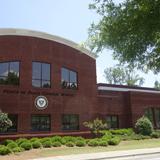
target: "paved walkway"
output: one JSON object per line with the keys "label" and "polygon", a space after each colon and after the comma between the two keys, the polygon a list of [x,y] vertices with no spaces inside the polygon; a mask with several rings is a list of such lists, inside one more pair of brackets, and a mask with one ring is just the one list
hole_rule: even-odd
{"label": "paved walkway", "polygon": [[132,156],[141,155],[157,154],[159,153],[160,155],[160,148],[151,148],[149,149],[140,149],[132,150],[118,151],[102,152],[95,153],[83,154],[70,155],[64,156],[58,156],[46,158],[42,158],[32,159],[35,160],[97,160],[108,159],[108,160],[110,159],[130,157]]}

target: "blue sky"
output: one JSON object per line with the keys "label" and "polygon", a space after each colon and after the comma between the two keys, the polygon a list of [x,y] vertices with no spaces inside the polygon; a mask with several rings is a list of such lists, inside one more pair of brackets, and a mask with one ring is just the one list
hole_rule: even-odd
{"label": "blue sky", "polygon": [[[46,32],[51,34],[60,36],[73,41],[79,43],[86,40],[87,36],[87,30],[93,21],[98,21],[99,17],[97,16],[95,12],[88,9],[88,4],[92,2],[92,0],[47,0],[0,0],[1,4],[0,15],[0,28],[20,28],[36,30]],[[112,66],[118,62],[113,60],[111,55],[112,51],[110,50],[106,50],[100,54],[99,58],[97,58],[97,82],[105,82],[103,74],[104,68]],[[154,82],[157,78],[151,73],[146,75],[139,73],[144,76],[146,80],[144,86],[148,86],[152,87]],[[124,0],[115,0],[118,3]]]}

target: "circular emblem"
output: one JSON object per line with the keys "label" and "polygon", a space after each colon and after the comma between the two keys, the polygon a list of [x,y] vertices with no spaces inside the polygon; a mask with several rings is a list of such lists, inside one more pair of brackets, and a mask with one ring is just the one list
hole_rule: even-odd
{"label": "circular emblem", "polygon": [[38,109],[43,109],[47,108],[48,104],[48,101],[46,97],[44,96],[38,96],[35,100],[35,104]]}

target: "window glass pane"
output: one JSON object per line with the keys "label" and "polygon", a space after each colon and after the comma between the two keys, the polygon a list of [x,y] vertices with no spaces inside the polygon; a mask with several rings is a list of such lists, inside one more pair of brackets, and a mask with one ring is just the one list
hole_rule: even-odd
{"label": "window glass pane", "polygon": [[10,128],[9,127],[7,131],[10,132],[17,132],[18,120],[18,115],[8,115],[9,118],[12,122],[12,126]]}
{"label": "window glass pane", "polygon": [[62,68],[61,75],[61,81],[63,82],[64,81],[69,82],[69,70],[64,68]]}
{"label": "window glass pane", "polygon": [[145,116],[149,118],[149,120],[153,123],[151,124],[155,124],[153,122],[153,115],[152,108],[149,108],[145,110]]}
{"label": "window glass pane", "polygon": [[10,65],[10,71],[9,72],[15,73],[19,78],[19,62],[11,62]]}
{"label": "window glass pane", "polygon": [[79,130],[79,116],[77,115],[63,115],[62,118],[62,129],[65,130]]}
{"label": "window glass pane", "polygon": [[41,79],[41,63],[37,62],[33,62],[32,65],[32,79]]}
{"label": "window glass pane", "polygon": [[42,81],[42,87],[45,88],[50,88],[51,87],[50,82],[51,81]]}
{"label": "window glass pane", "polygon": [[48,64],[42,63],[42,80],[50,80],[50,64]]}
{"label": "window glass pane", "polygon": [[160,128],[160,109],[156,108],[155,109],[155,113],[156,127],[159,128]]}
{"label": "window glass pane", "polygon": [[41,81],[39,80],[32,80],[32,86],[37,87],[41,87]]}
{"label": "window glass pane", "polygon": [[32,131],[50,131],[50,116],[48,115],[33,115],[31,118],[31,125]]}
{"label": "window glass pane", "polygon": [[0,63],[0,76],[8,76],[8,74],[9,64],[7,63]]}
{"label": "window glass pane", "polygon": [[72,71],[70,71],[70,83],[74,83],[72,82],[77,83],[77,73]]}

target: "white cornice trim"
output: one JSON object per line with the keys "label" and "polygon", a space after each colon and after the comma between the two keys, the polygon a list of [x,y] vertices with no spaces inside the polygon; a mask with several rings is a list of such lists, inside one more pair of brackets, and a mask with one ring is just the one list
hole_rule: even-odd
{"label": "white cornice trim", "polygon": [[149,90],[141,89],[137,89],[127,88],[113,87],[102,86],[98,86],[98,90],[114,91],[119,91],[123,92],[132,91],[137,92],[150,93],[159,93],[160,95],[160,91]]}
{"label": "white cornice trim", "polygon": [[65,39],[61,37],[49,34],[44,32],[29,30],[25,29],[21,29],[7,28],[0,28],[0,36],[8,35],[25,36],[35,37],[49,40],[57,42],[71,47],[89,56],[94,59],[96,59],[96,57],[88,50],[82,47],[81,47],[76,43],[72,41]]}

